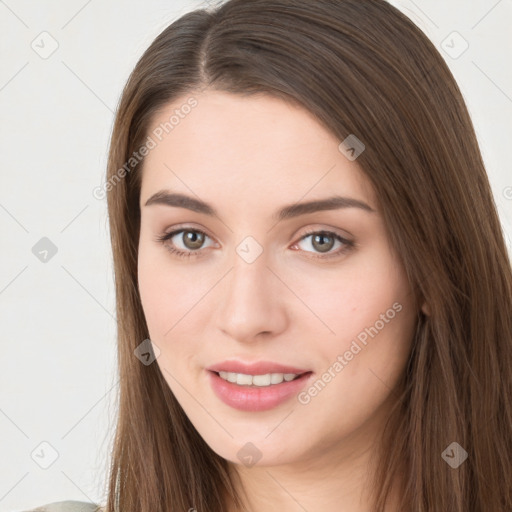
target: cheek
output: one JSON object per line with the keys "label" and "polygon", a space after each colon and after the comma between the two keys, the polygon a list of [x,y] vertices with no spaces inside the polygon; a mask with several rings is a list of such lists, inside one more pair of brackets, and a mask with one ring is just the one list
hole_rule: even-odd
{"label": "cheek", "polygon": [[335,334],[331,336],[342,340],[356,335],[360,331],[379,320],[381,314],[392,308],[394,303],[404,298],[404,289],[403,274],[381,254],[372,257],[355,259],[345,266],[340,266],[339,270],[331,273],[325,273],[312,282],[310,276],[304,273],[298,282],[295,276],[297,294]]}
{"label": "cheek", "polygon": [[[369,279],[359,292],[354,292],[351,298],[343,297],[344,304],[340,306],[338,316],[333,328],[337,333],[336,355],[342,355],[347,362],[343,372],[353,383],[358,382],[362,388],[369,385],[368,378],[374,381],[374,385],[379,389],[381,382],[392,384],[402,370],[409,353],[414,332],[416,313],[409,290],[402,274],[389,272]],[[334,342],[330,348],[334,350]]]}
{"label": "cheek", "polygon": [[161,337],[177,322],[179,313],[184,302],[184,296],[190,292],[191,286],[187,287],[185,273],[181,272],[176,268],[172,268],[169,264],[169,256],[163,248],[153,247],[150,241],[142,239],[139,246],[138,263],[138,284],[142,306],[149,330]]}
{"label": "cheek", "polygon": [[198,317],[204,309],[206,303],[200,299],[206,295],[212,284],[207,284],[212,280],[205,277],[204,281],[196,275],[176,265],[170,266],[167,254],[163,251],[155,251],[150,248],[141,247],[139,251],[138,268],[138,282],[141,302],[149,333],[150,339],[159,347],[161,355],[157,359],[159,365],[176,372],[177,361],[187,366],[192,365],[194,354],[199,353],[199,340],[203,339],[198,330],[203,323]]}
{"label": "cheek", "polygon": [[179,296],[180,284],[177,280],[177,273],[166,269],[165,261],[162,261],[162,255],[148,247],[142,244],[139,248],[138,265],[138,283],[141,302],[149,333],[150,339],[156,343],[161,351],[165,351],[165,347],[171,342],[174,331],[173,327],[178,321],[180,317],[178,307],[180,303]]}
{"label": "cheek", "polygon": [[326,442],[338,438],[341,432],[350,432],[364,424],[388,398],[404,369],[411,349],[414,332],[416,314],[402,276],[389,274],[373,275],[358,285],[348,286],[343,290],[333,288],[330,292],[337,294],[337,299],[330,304],[325,300],[324,320],[336,334],[324,337],[324,342],[318,345],[318,355],[323,364],[316,381],[299,397],[307,412],[303,426],[307,429],[324,429]]}
{"label": "cheek", "polygon": [[305,297],[305,301],[322,321],[333,333],[327,333],[322,344],[318,348],[319,356],[326,368],[332,367],[339,355],[344,358],[343,368],[337,375],[344,375],[333,388],[339,385],[344,389],[348,382],[355,383],[363,389],[369,385],[369,376],[378,388],[380,384],[370,370],[387,382],[388,379],[394,380],[403,368],[409,352],[414,331],[416,312],[411,301],[412,297],[404,272],[390,253],[383,250],[368,255],[368,258],[361,258],[324,281],[322,286],[313,286],[304,277],[302,290]]}
{"label": "cheek", "polygon": [[138,284],[142,307],[149,330],[152,336],[161,331],[159,321],[162,317],[160,310],[164,310],[166,306],[163,302],[165,298],[164,288],[160,281],[161,273],[158,266],[153,261],[150,257],[150,252],[139,246],[138,267]]}

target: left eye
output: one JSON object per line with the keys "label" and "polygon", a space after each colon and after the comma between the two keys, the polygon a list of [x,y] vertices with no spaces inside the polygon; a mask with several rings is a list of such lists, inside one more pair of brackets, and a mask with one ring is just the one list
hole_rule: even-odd
{"label": "left eye", "polygon": [[[354,243],[342,237],[335,232],[327,231],[312,231],[302,236],[299,242],[311,237],[310,246],[319,251],[322,254],[313,256],[316,258],[326,258],[338,256],[350,250],[354,245]],[[341,246],[337,251],[329,252],[333,247],[336,241],[340,242]],[[298,243],[293,245],[298,246]],[[326,240],[332,240],[327,242]]]}
{"label": "left eye", "polygon": [[[199,256],[201,253],[200,249],[204,242],[205,238],[210,238],[206,233],[198,229],[178,229],[157,237],[157,241],[164,244],[169,251],[179,257]],[[308,238],[312,237],[310,245],[321,254],[312,257],[326,259],[346,252],[354,246],[354,243],[331,231],[312,231],[300,237],[299,241],[291,247],[296,247],[299,243]],[[186,235],[181,237],[184,249],[176,247],[174,242],[170,245],[165,242],[170,241],[177,235],[182,233]],[[338,250],[334,252],[330,252],[337,240],[341,245]],[[307,250],[305,252],[312,252]]]}

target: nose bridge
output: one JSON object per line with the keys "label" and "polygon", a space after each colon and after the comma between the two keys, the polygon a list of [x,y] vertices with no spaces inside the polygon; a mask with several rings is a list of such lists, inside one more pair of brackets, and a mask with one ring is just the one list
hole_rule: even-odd
{"label": "nose bridge", "polygon": [[237,247],[232,260],[232,268],[227,277],[227,281],[222,289],[218,314],[218,327],[232,337],[240,341],[249,340],[256,336],[261,332],[272,332],[281,329],[284,313],[279,304],[278,294],[275,292],[276,278],[267,266],[269,262],[263,247],[251,237],[247,237]]}
{"label": "nose bridge", "polygon": [[236,254],[233,259],[233,269],[231,273],[232,287],[232,293],[236,295],[241,294],[254,294],[262,292],[265,285],[268,285],[267,280],[267,275],[270,271],[267,267],[268,262],[267,254],[264,252],[262,246],[260,251],[255,247],[254,242],[242,242],[236,249]]}

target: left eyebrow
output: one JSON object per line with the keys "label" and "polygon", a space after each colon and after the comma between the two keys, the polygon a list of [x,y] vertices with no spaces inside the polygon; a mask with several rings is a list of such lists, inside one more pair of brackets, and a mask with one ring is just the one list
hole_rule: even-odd
{"label": "left eyebrow", "polygon": [[[339,196],[334,196],[323,199],[286,205],[271,216],[275,220],[281,221],[302,215],[321,211],[348,208],[358,208],[370,213],[375,213],[374,209],[364,202],[354,198]],[[195,212],[218,217],[216,209],[211,205],[203,201],[181,193],[172,193],[166,190],[161,190],[150,197],[146,202],[144,206],[148,206],[157,204],[188,209]]]}

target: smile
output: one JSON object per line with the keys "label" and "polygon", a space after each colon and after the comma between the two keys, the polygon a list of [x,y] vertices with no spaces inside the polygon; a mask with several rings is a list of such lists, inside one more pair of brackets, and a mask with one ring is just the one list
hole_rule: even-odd
{"label": "smile", "polygon": [[312,371],[300,374],[292,374],[274,373],[255,375],[230,372],[216,372],[209,370],[208,374],[211,388],[216,396],[225,404],[234,409],[251,412],[265,411],[276,407],[289,401],[305,388],[313,375]]}

